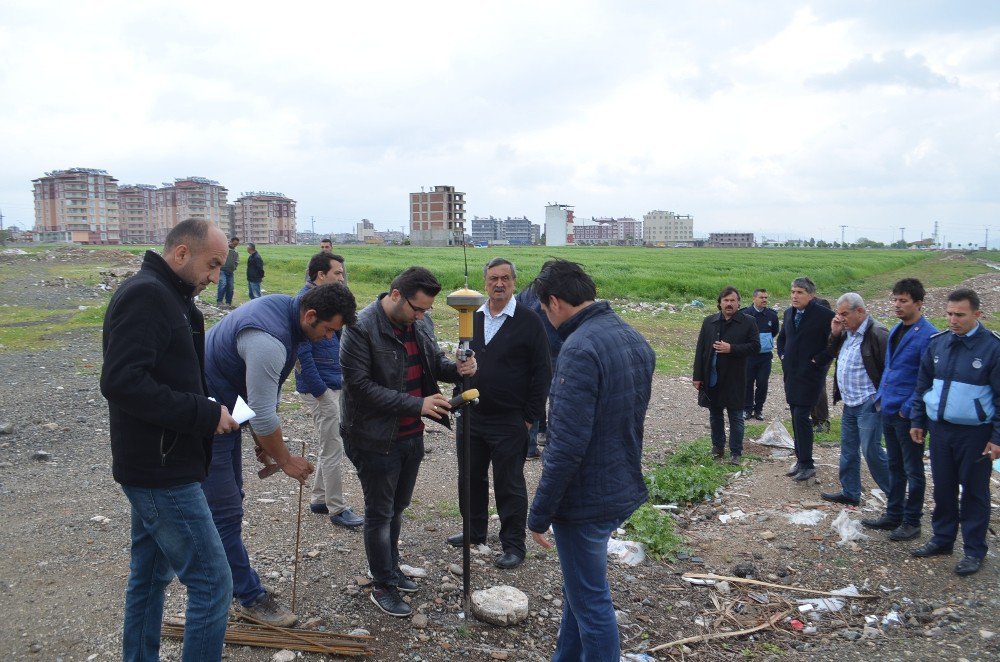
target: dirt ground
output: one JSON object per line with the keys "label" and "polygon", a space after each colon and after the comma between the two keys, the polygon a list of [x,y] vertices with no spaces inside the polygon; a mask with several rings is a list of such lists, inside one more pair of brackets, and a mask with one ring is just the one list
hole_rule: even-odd
{"label": "dirt ground", "polygon": [[[994,660],[1000,658],[1000,562],[992,549],[981,573],[961,579],[951,571],[959,556],[912,560],[909,550],[930,538],[929,514],[919,540],[892,544],[882,532],[843,547],[831,525],[841,508],[820,501],[819,492],[836,490],[837,446],[817,447],[818,480],[800,485],[783,476],[790,460],[772,456],[773,449],[748,442],[747,453],[758,457],[711,502],[680,507],[675,515],[688,542],[683,561],[608,566],[613,594],[620,616],[623,652],[640,653],[672,640],[751,629],[788,610],[800,623],[776,617],[775,626],[747,635],[698,642],[650,653],[654,659],[778,659],[792,654],[809,660]],[[108,660],[120,658],[122,610],[129,555],[129,513],[125,498],[111,478],[107,410],[97,384],[100,366],[99,337],[76,331],[60,340],[58,348],[32,352],[0,351],[0,657],[15,660]],[[499,548],[496,522],[491,526],[490,553],[473,555],[472,588],[512,584],[529,595],[531,615],[525,623],[505,629],[462,618],[461,579],[448,570],[462,558],[444,539],[458,530],[454,441],[444,428],[431,424],[427,434],[427,454],[400,542],[405,563],[428,571],[411,603],[426,619],[395,619],[375,610],[364,589],[366,565],[361,533],[333,527],[325,517],[303,514],[297,612],[308,627],[348,632],[360,627],[371,633],[377,660],[547,660],[554,649],[561,607],[561,579],[557,557],[529,544],[529,559],[515,571],[498,571],[490,561]],[[250,470],[256,463],[247,447],[243,464],[247,468],[245,538],[253,563],[267,585],[287,601],[290,596],[299,491],[289,479],[279,476],[260,481]],[[52,286],[51,266],[65,262],[93,261],[96,268],[129,266],[125,259],[99,265],[90,252],[42,257],[2,256],[0,268],[5,271],[0,306],[19,303],[42,307],[86,305],[107,294],[103,289],[67,282]],[[708,434],[707,415],[697,407],[688,378],[657,376],[647,420],[645,458],[650,468],[682,442]],[[870,599],[851,599],[837,612],[800,612],[794,600],[810,596],[793,588],[828,591],[853,585]],[[310,422],[287,387],[281,414],[293,449],[312,439]],[[680,578],[684,572],[744,575],[785,588],[728,582],[726,586],[695,586]],[[228,661],[270,660],[275,651],[227,645]],[[764,412],[769,420],[788,414],[777,377]],[[348,463],[345,482],[348,499],[358,512],[363,508],[360,487]],[[184,588],[176,582],[169,587],[167,614],[183,614]],[[819,510],[823,519],[814,526],[791,524],[786,515],[803,510]],[[881,504],[868,492],[863,507],[848,511],[852,520],[878,514]],[[179,644],[165,639],[162,659],[179,660]],[[526,464],[530,492],[536,486],[542,463]],[[977,288],[996,290],[1000,276],[977,277]],[[302,660],[329,659],[317,654],[303,654]],[[996,550],[998,541],[992,532],[987,542]]]}

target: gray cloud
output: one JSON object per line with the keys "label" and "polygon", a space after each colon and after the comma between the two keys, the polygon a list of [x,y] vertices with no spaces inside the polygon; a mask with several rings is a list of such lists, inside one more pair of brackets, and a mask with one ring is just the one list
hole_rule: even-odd
{"label": "gray cloud", "polygon": [[889,51],[878,57],[869,54],[852,62],[841,71],[812,78],[809,83],[822,89],[839,90],[848,90],[874,86],[898,85],[905,87],[921,89],[941,89],[958,86],[957,82],[933,71],[928,65],[923,55],[917,54],[907,56],[903,51]]}

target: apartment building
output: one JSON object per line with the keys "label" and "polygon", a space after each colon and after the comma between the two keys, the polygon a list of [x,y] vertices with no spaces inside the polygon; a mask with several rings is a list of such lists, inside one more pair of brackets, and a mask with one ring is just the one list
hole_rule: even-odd
{"label": "apartment building", "polygon": [[754,233],[709,233],[707,245],[711,247],[755,247]]}
{"label": "apartment building", "polygon": [[475,216],[470,220],[472,243],[479,245],[501,243],[506,242],[506,236],[504,223],[502,219],[495,218],[491,216],[486,218]]}
{"label": "apartment building", "polygon": [[591,218],[590,225],[579,222],[574,223],[574,236],[576,244],[627,245],[636,245],[642,243],[642,223],[631,218],[625,217],[616,219],[608,217],[604,218]]}
{"label": "apartment building", "polygon": [[156,206],[156,186],[143,184],[134,184],[118,186],[120,225],[119,235],[122,244],[155,244]]}
{"label": "apartment building", "polygon": [[693,233],[693,218],[689,215],[679,215],[669,211],[653,210],[643,215],[642,228],[642,239],[645,244],[652,245],[669,246],[678,244],[692,245],[694,240]]}
{"label": "apartment building", "polygon": [[64,241],[85,244],[120,244],[120,237],[118,189],[117,180],[104,170],[77,167],[49,172],[42,177],[33,180],[35,215],[35,235],[37,241]]}
{"label": "apartment building", "polygon": [[240,238],[243,243],[268,244],[296,244],[295,201],[278,192],[259,191],[242,193],[236,202],[234,208],[235,220],[231,234]]}
{"label": "apartment building", "polygon": [[155,191],[156,220],[153,230],[153,243],[162,243],[171,229],[186,218],[198,218],[210,221],[228,235],[232,235],[233,229],[230,225],[230,214],[227,202],[228,190],[216,181],[201,177],[191,176],[177,179],[172,183],[164,183],[162,187]]}
{"label": "apartment building", "polygon": [[454,186],[445,186],[439,185],[428,191],[423,190],[409,194],[410,218],[410,239],[413,246],[451,246],[463,244],[465,235],[465,193],[456,191]]}
{"label": "apartment building", "polygon": [[573,206],[556,203],[551,203],[546,206],[545,221],[545,243],[549,246],[560,246],[573,245],[575,241],[574,226],[574,217]]}

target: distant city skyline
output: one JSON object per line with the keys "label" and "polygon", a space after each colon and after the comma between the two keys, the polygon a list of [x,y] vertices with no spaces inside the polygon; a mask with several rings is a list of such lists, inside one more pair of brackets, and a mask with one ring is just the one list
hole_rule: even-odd
{"label": "distant city skyline", "polygon": [[98,4],[13,0],[1,6],[0,144],[8,157],[0,162],[0,207],[5,223],[30,228],[34,222],[31,180],[50,170],[78,167],[105,169],[125,183],[159,184],[163,177],[201,176],[222,182],[230,191],[281,191],[297,201],[297,229],[324,233],[351,232],[362,217],[387,230],[409,225],[408,195],[422,186],[450,185],[467,194],[466,216],[527,217],[542,224],[547,203],[573,204],[577,217],[640,217],[653,209],[693,215],[696,234],[750,232],[758,237],[853,241],[862,236],[887,243],[930,236],[937,221],[940,238],[957,243],[1000,245],[1000,3],[926,0],[775,0],[762,5],[729,0],[705,3],[578,1],[479,3],[266,4],[257,2],[105,2]]}

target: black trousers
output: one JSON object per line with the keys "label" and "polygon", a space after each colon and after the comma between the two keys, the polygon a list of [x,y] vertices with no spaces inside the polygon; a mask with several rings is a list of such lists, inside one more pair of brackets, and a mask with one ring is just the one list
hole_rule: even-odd
{"label": "black trousers", "polygon": [[[470,447],[471,458],[470,487],[471,507],[468,511],[470,519],[470,538],[473,543],[483,542],[487,539],[489,516],[489,469],[492,464],[495,501],[501,525],[499,536],[504,553],[512,553],[523,558],[526,554],[526,527],[528,500],[523,468],[529,437],[527,428],[519,413],[483,416],[474,411]],[[459,500],[461,512],[465,515],[468,509],[462,498],[462,486],[464,479],[464,468],[462,462],[462,422],[458,426],[457,445],[459,468]]]}
{"label": "black trousers", "polygon": [[772,365],[772,354],[758,354],[749,358],[746,363],[746,389],[744,409],[745,414],[761,414],[768,392],[768,388]]}

